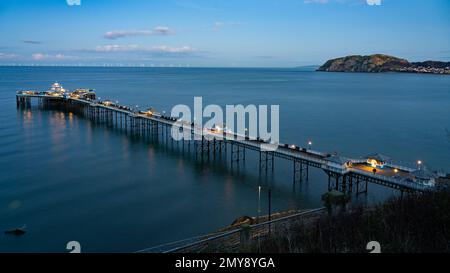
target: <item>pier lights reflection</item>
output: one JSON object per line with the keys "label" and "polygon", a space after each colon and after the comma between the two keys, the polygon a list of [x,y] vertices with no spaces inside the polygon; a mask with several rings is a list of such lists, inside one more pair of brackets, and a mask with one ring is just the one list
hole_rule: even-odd
{"label": "pier lights reflection", "polygon": [[72,112],[69,112],[68,114],[68,118],[69,124],[71,127],[74,125],[74,116]]}
{"label": "pier lights reflection", "polygon": [[259,221],[261,210],[261,186],[258,186],[258,203],[257,218],[257,223],[259,223]]}
{"label": "pier lights reflection", "polygon": [[23,120],[28,123],[32,121],[33,115],[31,110],[29,109],[25,109],[23,112]]}

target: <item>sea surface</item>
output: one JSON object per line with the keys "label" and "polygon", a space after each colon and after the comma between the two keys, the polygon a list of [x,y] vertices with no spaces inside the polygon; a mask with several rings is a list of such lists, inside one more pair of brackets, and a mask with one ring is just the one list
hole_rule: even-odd
{"label": "sea surface", "polygon": [[[275,173],[268,177],[259,175],[257,155],[249,151],[244,167],[231,169],[229,158],[203,160],[158,143],[133,137],[70,113],[36,109],[20,109],[16,108],[15,91],[23,89],[47,90],[53,82],[58,81],[67,89],[94,88],[99,97],[142,108],[150,107],[167,112],[176,104],[193,105],[193,96],[203,96],[203,104],[280,105],[280,138],[282,142],[304,146],[311,139],[313,149],[354,157],[360,157],[373,152],[384,153],[397,161],[412,164],[421,159],[428,168],[450,172],[450,76],[387,73],[379,74],[324,73],[297,69],[147,68],[45,67],[0,67],[0,252],[66,252],[67,241],[79,241],[84,252],[130,252],[215,231],[243,215],[256,216],[258,204],[258,185],[262,186],[261,199],[262,214],[267,213],[267,190],[272,190],[272,211],[321,207],[321,194],[327,190],[327,176],[320,170],[310,169],[310,181],[293,185],[293,163],[275,159]],[[397,193],[370,183],[368,194],[353,198],[354,202],[380,202]],[[5,235],[2,231],[26,225],[27,233],[20,237]]]}

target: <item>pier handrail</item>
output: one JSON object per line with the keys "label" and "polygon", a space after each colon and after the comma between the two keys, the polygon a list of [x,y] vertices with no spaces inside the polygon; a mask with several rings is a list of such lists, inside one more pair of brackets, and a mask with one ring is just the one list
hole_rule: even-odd
{"label": "pier handrail", "polygon": [[[161,252],[164,253],[169,253],[176,252],[209,242],[219,239],[241,232],[242,228],[239,227],[233,230],[224,232],[217,235],[214,235],[207,238],[203,236],[198,236],[194,238],[205,238],[195,242],[190,243]],[[325,206],[320,208],[304,211],[294,214],[285,216],[268,221],[251,225],[249,227],[250,229],[254,229],[283,221],[298,217],[305,216],[324,211],[326,210]],[[149,252],[153,249],[156,249],[172,243],[167,243],[169,244],[165,244],[137,251],[135,253],[142,253]],[[180,241],[174,242],[175,243],[186,241],[190,240],[191,238]]]}
{"label": "pier handrail", "polygon": [[[19,91],[15,94],[18,99],[37,98],[48,98],[53,100],[74,101],[97,108],[98,107],[123,113],[135,118],[141,118],[146,119],[174,127],[182,128],[191,131],[194,135],[199,134],[216,139],[224,139],[234,144],[244,145],[248,148],[256,150],[264,151],[263,145],[268,145],[268,143],[259,139],[255,139],[227,130],[220,133],[212,132],[191,124],[188,125],[171,117],[158,116],[150,115],[150,116],[134,111],[129,107],[116,104],[110,104],[94,99],[72,97],[66,94],[60,94],[52,95],[44,92],[28,91]],[[326,171],[344,175],[351,172],[362,175],[410,189],[425,190],[433,187],[433,185],[424,184],[420,181],[409,181],[402,177],[393,177],[377,174],[347,166],[347,163],[342,164],[334,162],[328,159],[328,154],[308,149],[291,149],[280,143],[275,151],[271,151],[277,156],[310,163]],[[408,172],[412,172],[417,170],[409,167],[397,165],[389,162],[389,166]],[[349,163],[363,161],[360,159],[355,159],[347,158]]]}

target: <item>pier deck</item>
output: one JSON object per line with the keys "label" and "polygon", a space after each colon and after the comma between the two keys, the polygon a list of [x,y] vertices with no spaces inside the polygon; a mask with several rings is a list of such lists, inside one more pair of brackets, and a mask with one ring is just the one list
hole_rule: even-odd
{"label": "pier deck", "polygon": [[260,171],[273,171],[274,165],[274,158],[281,158],[293,162],[294,168],[293,177],[294,183],[299,182],[309,177],[309,167],[321,168],[328,176],[328,189],[352,193],[356,185],[356,194],[367,192],[367,186],[369,182],[400,190],[402,192],[426,191],[433,188],[435,184],[420,182],[414,174],[417,169],[399,165],[389,165],[376,169],[360,159],[345,158],[304,148],[294,147],[281,143],[277,144],[276,149],[267,149],[267,143],[259,139],[254,139],[247,136],[242,136],[230,131],[224,131],[218,132],[210,130],[205,130],[194,125],[178,121],[172,117],[157,115],[150,115],[140,112],[133,111],[130,107],[89,99],[72,97],[68,95],[58,95],[26,91],[16,93],[17,107],[30,106],[32,99],[37,99],[39,104],[49,104],[63,106],[94,120],[103,120],[114,123],[123,129],[143,133],[164,134],[166,138],[172,136],[168,133],[173,127],[190,132],[193,137],[190,141],[194,141],[196,152],[201,156],[208,153],[222,152],[222,147],[231,146],[231,157],[232,163],[238,163],[245,160],[245,150],[247,149],[259,152]]}

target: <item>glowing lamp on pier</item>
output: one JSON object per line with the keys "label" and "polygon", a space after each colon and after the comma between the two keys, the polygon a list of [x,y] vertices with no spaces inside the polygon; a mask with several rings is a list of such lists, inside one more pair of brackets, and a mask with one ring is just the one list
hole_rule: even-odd
{"label": "glowing lamp on pier", "polygon": [[367,162],[374,168],[376,168],[378,165],[378,161],[374,159],[371,159]]}
{"label": "glowing lamp on pier", "polygon": [[148,109],[145,113],[145,115],[150,116],[154,115],[153,114],[153,113],[152,109]]}
{"label": "glowing lamp on pier", "polygon": [[371,154],[367,156],[366,155],[367,160],[366,162],[373,168],[383,168],[385,165],[391,161],[390,158],[386,156],[381,154],[375,153],[376,154]]}
{"label": "glowing lamp on pier", "polygon": [[418,169],[420,169],[423,162],[420,160],[418,160],[417,163]]}

